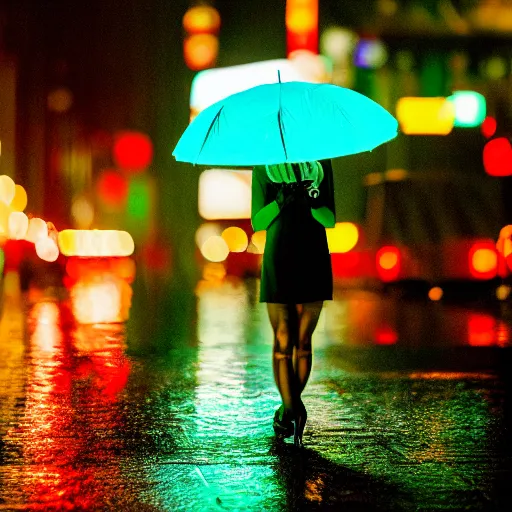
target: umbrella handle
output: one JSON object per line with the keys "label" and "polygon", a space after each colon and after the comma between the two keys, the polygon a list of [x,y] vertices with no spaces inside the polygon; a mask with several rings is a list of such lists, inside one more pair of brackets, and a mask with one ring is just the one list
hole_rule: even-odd
{"label": "umbrella handle", "polygon": [[315,187],[312,187],[308,189],[308,193],[311,198],[316,199],[320,194],[319,189]]}

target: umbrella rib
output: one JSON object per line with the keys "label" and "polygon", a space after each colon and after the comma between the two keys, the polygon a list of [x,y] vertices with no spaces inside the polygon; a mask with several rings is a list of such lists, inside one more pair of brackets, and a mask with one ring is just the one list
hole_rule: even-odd
{"label": "umbrella rib", "polygon": [[197,164],[197,160],[202,152],[204,148],[212,130],[214,126],[218,120],[222,111],[224,107],[224,104],[219,110],[213,119],[208,129],[202,145],[196,157],[196,162]]}
{"label": "umbrella rib", "polygon": [[284,137],[284,129],[282,123],[281,115],[281,111],[279,110],[277,115],[278,117],[278,122],[282,144],[285,155],[285,158],[287,161],[288,157],[285,140]]}

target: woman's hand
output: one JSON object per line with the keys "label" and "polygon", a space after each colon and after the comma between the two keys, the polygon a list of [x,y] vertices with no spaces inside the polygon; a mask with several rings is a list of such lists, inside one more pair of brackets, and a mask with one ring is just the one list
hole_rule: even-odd
{"label": "woman's hand", "polygon": [[278,205],[280,211],[291,203],[299,198],[299,195],[303,195],[303,187],[299,184],[288,184],[280,186],[275,200]]}

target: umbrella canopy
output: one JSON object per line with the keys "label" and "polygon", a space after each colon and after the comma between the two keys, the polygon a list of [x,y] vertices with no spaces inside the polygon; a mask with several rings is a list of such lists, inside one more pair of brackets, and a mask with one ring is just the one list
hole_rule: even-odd
{"label": "umbrella canopy", "polygon": [[234,94],[208,107],[195,118],[182,135],[173,153],[176,160],[196,164],[226,166],[249,166],[282,163],[293,163],[333,158],[368,151],[396,137],[398,128],[398,121],[376,102],[352,90],[329,84],[317,84],[305,82],[280,82],[257,86],[242,92]]}

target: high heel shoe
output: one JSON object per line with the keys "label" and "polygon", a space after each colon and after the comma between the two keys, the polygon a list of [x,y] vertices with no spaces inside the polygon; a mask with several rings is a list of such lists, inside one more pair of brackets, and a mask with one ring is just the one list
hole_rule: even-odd
{"label": "high heel shoe", "polygon": [[296,447],[303,448],[303,443],[302,438],[305,426],[307,419],[307,411],[304,405],[301,400],[300,407],[294,419],[294,444]]}
{"label": "high heel shoe", "polygon": [[284,410],[283,404],[275,412],[274,416],[273,425],[274,431],[277,437],[281,439],[291,437],[294,433],[294,426],[292,420],[288,418]]}

